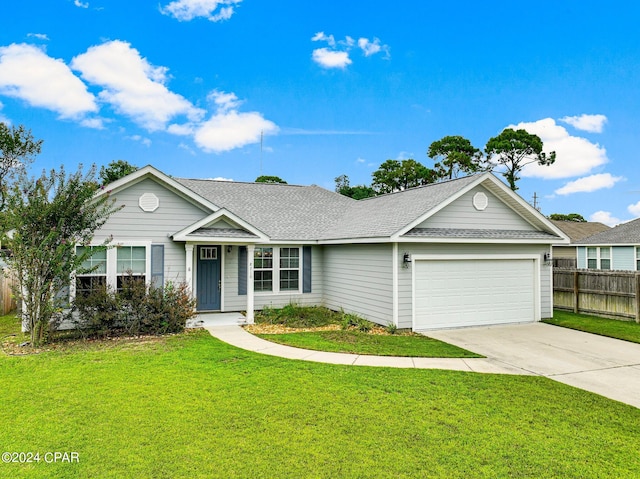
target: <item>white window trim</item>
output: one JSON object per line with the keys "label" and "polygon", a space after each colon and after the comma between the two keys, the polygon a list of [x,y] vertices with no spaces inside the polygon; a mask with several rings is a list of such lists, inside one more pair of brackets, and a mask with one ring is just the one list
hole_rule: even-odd
{"label": "white window trim", "polygon": [[[110,243],[106,253],[106,282],[109,288],[115,291],[117,287],[117,279],[118,275],[117,266],[117,248],[120,246],[129,246],[136,247],[141,246],[145,247],[145,282],[148,286],[151,281],[151,247],[152,243],[149,241],[130,241],[114,241]],[[76,275],[73,273],[70,290],[70,299],[73,300],[76,294],[75,279]],[[93,243],[86,246],[94,247],[102,245]]]}
{"label": "white window trim", "polygon": [[[589,269],[605,271],[613,271],[613,246],[589,246],[585,248],[585,253],[586,269]],[[592,249],[596,249],[596,268],[589,268],[589,259],[594,259],[589,257],[588,253],[590,248]],[[602,258],[601,253],[602,248],[609,249],[609,258]],[[601,264],[602,259],[609,260],[609,269],[603,269]]]}
{"label": "white window trim", "polygon": [[[302,294],[303,270],[303,256],[302,247],[298,245],[273,245],[270,244],[266,245],[256,245],[255,248],[273,248],[273,268],[270,270],[273,272],[272,291],[254,291],[255,296],[287,295],[296,294]],[[298,290],[280,290],[280,248],[285,248],[298,249],[299,253],[298,278]],[[253,264],[253,271],[265,271],[265,269],[258,268],[257,270]],[[281,268],[285,270],[293,270],[296,268]],[[252,275],[252,282],[254,279],[254,275]],[[252,257],[251,261],[254,262]]]}

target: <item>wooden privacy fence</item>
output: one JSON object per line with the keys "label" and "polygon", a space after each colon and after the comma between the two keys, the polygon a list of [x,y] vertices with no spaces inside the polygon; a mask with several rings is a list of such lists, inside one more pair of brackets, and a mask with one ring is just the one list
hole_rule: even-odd
{"label": "wooden privacy fence", "polygon": [[640,273],[629,271],[611,271],[573,270],[553,269],[554,307],[579,313],[588,313],[634,320],[640,323]]}
{"label": "wooden privacy fence", "polygon": [[10,276],[8,277],[0,272],[0,314],[5,315],[12,311],[16,310],[17,305],[11,289],[12,288],[13,280]]}

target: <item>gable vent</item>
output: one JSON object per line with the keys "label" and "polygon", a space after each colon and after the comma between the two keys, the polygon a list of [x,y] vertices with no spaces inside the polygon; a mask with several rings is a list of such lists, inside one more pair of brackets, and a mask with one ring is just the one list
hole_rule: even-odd
{"label": "gable vent", "polygon": [[139,206],[143,211],[148,212],[154,212],[159,206],[159,199],[155,194],[151,193],[145,193],[139,197]]}
{"label": "gable vent", "polygon": [[486,194],[482,192],[477,192],[473,197],[473,205],[475,209],[479,211],[483,211],[487,208],[488,204],[488,198]]}

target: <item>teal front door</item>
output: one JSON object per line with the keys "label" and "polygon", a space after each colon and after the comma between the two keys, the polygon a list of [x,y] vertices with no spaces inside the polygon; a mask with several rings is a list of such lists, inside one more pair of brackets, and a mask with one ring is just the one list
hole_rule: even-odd
{"label": "teal front door", "polygon": [[197,246],[197,310],[202,311],[221,310],[221,246]]}

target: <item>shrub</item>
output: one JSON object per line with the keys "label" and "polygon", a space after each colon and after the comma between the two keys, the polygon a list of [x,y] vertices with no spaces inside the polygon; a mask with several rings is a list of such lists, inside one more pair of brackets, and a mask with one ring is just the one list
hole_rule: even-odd
{"label": "shrub", "polygon": [[268,307],[263,308],[261,312],[257,314],[255,319],[257,323],[275,324],[279,324],[295,328],[306,328],[323,326],[337,322],[340,316],[336,313],[326,308],[317,306],[302,306],[291,303],[279,309]]}
{"label": "shrub", "polygon": [[393,335],[397,333],[398,328],[394,323],[390,323],[385,326],[385,330],[388,334]]}
{"label": "shrub", "polygon": [[343,330],[354,328],[362,332],[368,332],[375,327],[373,323],[355,314],[349,313],[344,313],[342,310],[342,319],[340,323]]}
{"label": "shrub", "polygon": [[195,315],[195,301],[189,293],[187,285],[183,283],[178,284],[166,283],[163,289],[148,285],[133,276],[123,278],[122,288],[117,292],[106,286],[102,286],[85,295],[76,297],[70,313],[73,322],[84,337],[156,335],[181,332],[184,328],[187,320]]}

